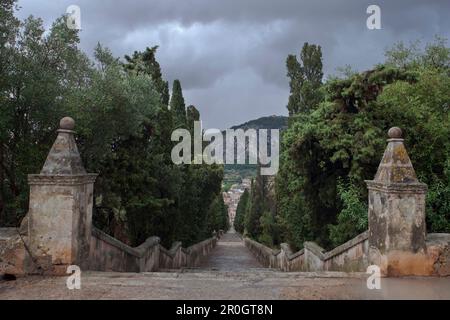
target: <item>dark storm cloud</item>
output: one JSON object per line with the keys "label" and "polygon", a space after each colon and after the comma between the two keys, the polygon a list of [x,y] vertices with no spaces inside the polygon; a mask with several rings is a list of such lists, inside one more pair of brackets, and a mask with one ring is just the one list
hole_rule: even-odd
{"label": "dark storm cloud", "polygon": [[[289,91],[284,61],[289,53],[298,53],[305,41],[323,46],[325,70],[327,74],[333,74],[337,67],[349,64],[358,70],[366,69],[382,61],[385,48],[400,40],[407,42],[415,40],[430,41],[436,33],[449,38],[450,23],[448,17],[450,10],[450,1],[385,1],[347,0],[343,1],[261,0],[132,0],[125,1],[101,0],[20,0],[19,4],[23,7],[20,13],[21,18],[30,14],[44,18],[47,25],[63,13],[70,4],[80,5],[82,12],[82,48],[90,54],[98,41],[107,46],[119,57],[155,44],[160,46],[158,57],[166,78],[171,81],[178,77],[182,82],[187,102],[198,105],[207,126],[224,128],[260,116],[274,114],[285,114]],[[371,4],[380,5],[382,12],[382,30],[370,31],[366,29],[366,9]]]}

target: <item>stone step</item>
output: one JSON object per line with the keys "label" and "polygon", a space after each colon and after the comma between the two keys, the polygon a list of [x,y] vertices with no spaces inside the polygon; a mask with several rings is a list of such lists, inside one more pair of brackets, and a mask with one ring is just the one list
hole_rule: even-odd
{"label": "stone step", "polygon": [[[319,278],[340,278],[338,279],[347,278],[366,279],[368,275],[366,273],[358,272],[349,273],[339,272],[284,272],[276,270],[266,269],[254,269],[223,271],[217,271],[205,269],[190,269],[188,270],[172,270],[165,272],[164,271],[138,274],[131,274],[137,277],[164,278],[172,278],[195,279],[201,278],[208,279],[233,278],[246,279],[256,279],[254,278],[262,279],[296,279]],[[126,277],[130,274],[120,274],[120,273],[115,276],[121,277],[122,275]],[[109,278],[110,274],[105,275],[101,274],[97,276],[105,276]]]}
{"label": "stone step", "polygon": [[213,267],[209,268],[187,268],[182,270],[183,273],[231,273],[229,272],[236,273],[268,273],[279,272],[279,270],[267,268],[243,268],[237,267],[224,270],[225,269],[216,268]]}

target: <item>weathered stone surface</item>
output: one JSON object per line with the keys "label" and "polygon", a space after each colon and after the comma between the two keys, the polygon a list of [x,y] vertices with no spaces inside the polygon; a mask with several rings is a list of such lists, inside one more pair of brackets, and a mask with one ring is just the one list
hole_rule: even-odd
{"label": "weathered stone surface", "polygon": [[24,243],[21,238],[16,228],[0,228],[0,275],[4,274],[8,274],[20,276],[25,274],[27,269],[28,257],[25,247]]}
{"label": "weathered stone surface", "polygon": [[175,242],[170,250],[160,247],[159,269],[164,270],[172,269],[191,268],[198,267],[204,260],[208,255],[216,246],[218,240],[223,233],[223,231],[218,231],[220,232],[214,234],[212,238],[206,240],[187,248],[183,248],[181,242]]}
{"label": "weathered stone surface", "polygon": [[86,268],[89,253],[92,222],[93,190],[93,184],[97,175],[67,176],[29,175],[30,191],[30,203],[28,217],[28,231],[31,250],[36,257],[51,257],[53,265],[78,265]]}
{"label": "weathered stone surface", "polygon": [[427,238],[427,254],[429,258],[433,263],[433,275],[444,276],[450,276],[450,234],[429,234]]}
{"label": "weathered stone surface", "polygon": [[60,124],[60,129],[63,130],[69,130],[71,131],[75,129],[75,122],[73,118],[69,117],[64,117],[66,118],[61,119]]}
{"label": "weathered stone surface", "polygon": [[69,265],[77,265],[83,268],[88,268],[92,222],[93,187],[97,174],[86,174],[76,144],[73,131],[75,124],[72,118],[65,118],[61,121],[56,140],[39,175],[29,175],[28,179],[30,187],[30,198],[29,211],[20,229],[20,234],[27,234],[27,247],[36,263],[44,265],[51,264],[42,268],[46,272],[61,274],[65,274],[65,268]]}
{"label": "weathered stone surface", "polygon": [[216,237],[211,238],[187,248],[183,248],[181,242],[176,242],[169,251],[160,245],[160,239],[157,237],[151,237],[144,243],[137,248],[133,248],[93,227],[91,242],[89,261],[89,270],[102,271],[129,272],[152,272],[163,269],[175,269],[190,268],[199,266],[200,264],[216,245],[218,238]]}
{"label": "weathered stone surface", "polygon": [[380,164],[374,180],[380,183],[387,185],[394,183],[418,183],[417,177],[414,169],[403,142],[405,141],[401,137],[401,130],[398,128],[392,128],[389,133],[391,137],[388,141],[388,145]]}
{"label": "weathered stone surface", "polygon": [[196,265],[203,269],[219,271],[229,271],[227,272],[248,270],[263,267],[245,246],[243,241],[239,236],[239,235],[232,230],[221,238],[216,247],[212,252],[205,257],[204,256],[202,261]]}
{"label": "weathered stone surface", "polygon": [[368,242],[369,232],[364,232],[353,239],[325,254],[324,270],[331,271],[358,272],[362,272],[366,271],[369,264],[368,252],[369,246],[369,240]]}
{"label": "weathered stone surface", "polygon": [[245,243],[247,247],[257,258],[264,266],[289,272],[298,271],[333,271],[356,272],[365,272],[368,265],[368,232],[365,232],[344,244],[328,252],[313,242],[305,242],[303,250],[293,253],[287,244],[281,245],[281,250],[274,250],[254,241],[250,239],[245,239]]}
{"label": "weathered stone surface", "polygon": [[73,119],[69,118],[64,118],[60,124],[60,128],[58,131],[58,135],[48,155],[41,172],[42,175],[83,175],[87,173],[82,163],[81,159],[74,136],[74,131],[72,131],[75,125]]}
{"label": "weathered stone surface", "polygon": [[374,180],[367,182],[369,193],[369,257],[370,263],[379,265],[383,274],[396,276],[400,275],[421,274],[426,273],[429,269],[423,261],[426,260],[426,251],[425,196],[427,189],[426,185],[418,182],[415,172],[401,137],[401,130],[393,127],[389,132],[390,139]]}
{"label": "weathered stone surface", "polygon": [[388,135],[390,139],[401,139],[403,134],[403,133],[401,129],[397,127],[393,127],[388,131]]}
{"label": "weathered stone surface", "polygon": [[99,271],[132,272],[140,272],[140,266],[139,262],[140,256],[135,250],[112,237],[93,227],[91,240],[89,260],[89,270]]}

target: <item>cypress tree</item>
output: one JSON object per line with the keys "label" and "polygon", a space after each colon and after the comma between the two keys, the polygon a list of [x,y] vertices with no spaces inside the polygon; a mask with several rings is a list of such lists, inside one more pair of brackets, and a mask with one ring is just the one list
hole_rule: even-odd
{"label": "cypress tree", "polygon": [[288,55],[287,62],[288,76],[290,79],[290,86],[291,94],[289,98],[288,109],[291,117],[292,116],[299,113],[308,113],[318,105],[322,99],[322,95],[320,89],[322,85],[323,74],[322,51],[321,47],[316,45],[311,45],[305,42],[300,55],[300,63],[295,55]]}
{"label": "cypress tree", "polygon": [[187,108],[187,121],[188,129],[190,130],[191,134],[192,136],[194,132],[194,122],[196,121],[200,121],[200,113],[196,107],[192,105]]}
{"label": "cypress tree", "polygon": [[174,124],[176,128],[185,127],[187,123],[185,101],[183,96],[181,84],[179,80],[175,80],[173,84],[172,96],[170,102],[170,108],[173,115],[174,120]]}
{"label": "cypress tree", "polygon": [[236,214],[235,218],[234,225],[236,231],[242,234],[244,233],[244,223],[245,215],[249,200],[249,193],[247,189],[246,189],[240,199],[236,210]]}
{"label": "cypress tree", "polygon": [[124,65],[125,69],[131,72],[138,74],[146,74],[150,75],[155,85],[156,90],[160,96],[161,102],[164,106],[168,106],[169,102],[169,85],[167,81],[164,81],[162,74],[160,65],[156,59],[156,53],[159,46],[155,46],[151,48],[147,47],[145,51],[141,52],[135,51],[132,57],[126,55],[125,58],[126,62]]}

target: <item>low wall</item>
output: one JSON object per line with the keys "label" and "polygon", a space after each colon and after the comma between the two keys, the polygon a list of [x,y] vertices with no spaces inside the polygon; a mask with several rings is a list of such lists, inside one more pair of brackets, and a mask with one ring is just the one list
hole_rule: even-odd
{"label": "low wall", "polygon": [[[330,271],[353,272],[366,272],[369,262],[369,258],[368,254],[369,250],[369,232],[367,231],[344,244],[328,252],[313,242],[305,242],[304,249],[293,254],[287,244],[282,244],[280,250],[274,250],[250,239],[246,238],[245,244],[263,266],[289,272],[294,271]],[[402,271],[402,275],[429,276],[450,276],[450,234],[428,234],[426,242],[426,253],[421,253],[408,255],[403,252],[394,257],[395,252],[389,256]],[[401,276],[394,273],[390,276]],[[380,261],[377,265],[382,265],[383,261]]]}
{"label": "low wall", "polygon": [[211,238],[187,248],[183,248],[181,242],[174,243],[170,251],[160,245],[160,239],[156,237],[149,238],[147,241],[137,248],[133,248],[93,227],[92,233],[89,260],[89,269],[95,271],[134,272],[151,272],[163,269],[176,269],[194,267],[198,266],[206,255],[207,256],[216,245],[220,233]]}
{"label": "low wall", "polygon": [[23,275],[26,271],[25,261],[28,256],[22,241],[19,235],[19,229],[15,228],[0,228],[0,275],[5,274]]}
{"label": "low wall", "polygon": [[430,261],[431,261],[430,265],[432,266],[430,269],[432,275],[441,276],[450,276],[450,234],[435,233],[433,234],[428,234],[426,243],[427,249],[427,255]]}
{"label": "low wall", "polygon": [[168,250],[162,247],[160,249],[160,254],[159,263],[160,269],[171,269],[190,268],[199,266],[202,261],[212,250],[216,246],[218,237],[215,236],[211,238],[187,248],[188,249],[183,248],[180,242],[175,243],[170,250]]}
{"label": "low wall", "polygon": [[128,246],[118,240],[93,227],[92,232],[89,259],[89,269],[95,271],[135,272],[141,272],[154,271],[158,269],[159,255],[159,245],[160,239],[156,237],[150,238],[140,247],[134,248]]}
{"label": "low wall", "polygon": [[369,262],[368,254],[369,246],[369,232],[367,231],[344,244],[324,254],[324,270],[334,271],[356,272],[361,271],[366,272]]}
{"label": "low wall", "polygon": [[188,267],[195,267],[199,266],[205,257],[214,249],[217,244],[218,239],[223,236],[223,231],[220,231],[217,237],[213,237],[190,247],[186,250],[189,252]]}
{"label": "low wall", "polygon": [[264,267],[278,269],[285,271],[297,271],[303,270],[303,264],[304,252],[303,250],[296,254],[295,257],[289,257],[289,248],[284,243],[281,250],[274,250],[259,243],[249,238],[245,238],[244,241],[247,248],[253,253],[256,258]]}
{"label": "low wall", "polygon": [[282,244],[280,250],[274,250],[263,245],[253,240],[246,238],[245,244],[258,260],[262,264],[267,267],[289,272],[296,271],[340,271],[351,272],[366,271],[368,264],[368,232],[366,232],[329,252],[325,252],[325,250],[313,242],[306,242],[303,249],[295,253],[292,252],[287,244]]}

